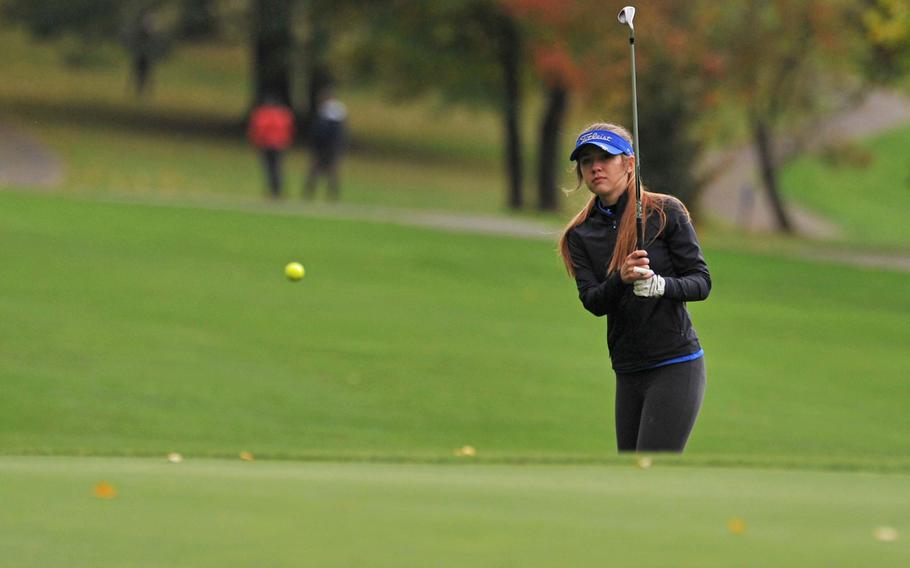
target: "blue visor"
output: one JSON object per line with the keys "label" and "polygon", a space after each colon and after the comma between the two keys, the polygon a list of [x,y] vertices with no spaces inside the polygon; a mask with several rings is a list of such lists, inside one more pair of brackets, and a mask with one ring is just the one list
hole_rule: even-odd
{"label": "blue visor", "polygon": [[580,150],[583,146],[589,144],[594,145],[611,154],[624,154],[630,156],[634,155],[633,147],[626,139],[614,132],[606,130],[593,130],[582,133],[577,139],[575,147],[570,156],[570,161],[576,161]]}

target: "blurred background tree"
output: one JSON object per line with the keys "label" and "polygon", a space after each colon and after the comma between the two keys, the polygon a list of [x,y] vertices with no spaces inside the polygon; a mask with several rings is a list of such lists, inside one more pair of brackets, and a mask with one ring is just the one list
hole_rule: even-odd
{"label": "blurred background tree", "polygon": [[[250,50],[250,105],[269,92],[295,106],[303,124],[313,114],[317,91],[334,80],[402,103],[437,95],[445,104],[492,110],[499,115],[507,207],[515,211],[528,205],[523,188],[527,171],[536,171],[536,209],[555,211],[567,137],[565,122],[576,108],[586,108],[590,120],[611,119],[631,127],[630,70],[626,32],[602,3],[591,0],[453,0],[446,2],[387,0],[359,4],[346,0],[79,0],[39,3],[23,0],[0,0],[3,15],[42,40],[65,40],[65,57],[72,64],[85,64],[100,45],[121,40],[132,55],[136,92],[143,95],[155,64],[178,42],[243,38]],[[703,0],[640,1],[639,6],[638,71],[643,181],[656,191],[675,194],[694,207],[710,173],[701,169],[707,149],[720,127],[713,123],[739,116],[760,161],[759,174],[782,231],[792,231],[792,223],[778,187],[781,139],[798,139],[823,117],[860,99],[868,81],[896,83],[907,75],[910,9],[904,0],[771,0],[759,3],[720,3]],[[534,168],[524,164],[527,143],[521,129],[526,108],[536,112]]]}
{"label": "blurred background tree", "polygon": [[[558,164],[564,163],[564,152],[559,152],[567,106],[572,97],[587,108],[601,110],[588,121],[609,120],[632,128],[631,65],[627,31],[616,21],[615,14],[605,14],[602,4],[595,2],[559,2],[555,0],[508,0],[507,4],[522,24],[545,103],[539,120],[538,163],[538,207],[543,210],[556,210]],[[637,32],[637,59],[642,177],[652,190],[676,195],[694,208],[699,194],[707,179],[698,169],[705,143],[698,135],[700,114],[712,106],[716,87],[712,81],[716,76],[718,62],[713,46],[697,37],[699,11],[692,9],[692,2],[665,1],[646,4],[647,24]]]}
{"label": "blurred background tree", "polygon": [[793,225],[779,189],[780,135],[798,136],[800,128],[815,125],[820,114],[841,110],[854,103],[863,92],[863,79],[855,63],[864,56],[864,44],[857,38],[855,3],[842,1],[797,0],[772,0],[767,2],[727,3],[700,2],[698,6],[700,31],[715,47],[721,71],[715,84],[723,103],[741,109],[759,161],[760,178],[770,200],[780,231],[793,232]]}
{"label": "blurred background tree", "polygon": [[217,11],[214,0],[182,0],[179,4],[176,31],[177,37],[182,40],[190,41],[209,40],[217,37],[220,30]]}
{"label": "blurred background tree", "polygon": [[25,0],[6,0],[3,4],[3,14],[6,19],[23,24],[38,39],[59,41],[63,47],[64,62],[72,66],[86,66],[96,57],[98,49],[105,43],[116,41],[121,38],[124,30],[124,16],[127,11],[135,12],[137,2],[119,2],[115,0],[75,0],[71,2],[50,2],[42,3]]}
{"label": "blurred background tree", "polygon": [[446,103],[497,108],[502,120],[503,149],[507,174],[507,206],[513,210],[523,208],[523,141],[519,126],[527,77],[523,40],[517,23],[497,0],[458,0],[442,3],[417,0],[395,0],[375,3],[362,11],[365,32],[360,38],[356,62],[359,80],[373,83],[397,100],[408,100],[429,93],[440,94]]}
{"label": "blurred background tree", "polygon": [[[643,180],[654,191],[675,195],[691,207],[696,218],[700,215],[697,209],[700,194],[713,172],[705,172],[700,168],[709,139],[705,134],[703,116],[715,107],[718,72],[717,46],[706,41],[698,32],[701,26],[701,11],[693,9],[692,2],[673,0],[649,6],[648,23],[636,37],[636,42],[647,47],[637,49],[641,62],[639,66],[639,114]],[[629,85],[630,80],[626,74],[617,86]],[[631,94],[631,85],[624,91]],[[622,102],[626,108],[632,103]]]}
{"label": "blurred background tree", "polygon": [[252,61],[252,73],[254,89],[254,102],[258,102],[267,96],[274,96],[288,106],[292,104],[291,86],[292,82],[292,52],[294,48],[291,24],[293,4],[292,0],[252,0],[252,24],[251,36],[253,56]]}
{"label": "blurred background tree", "polygon": [[872,79],[884,83],[892,83],[906,75],[910,67],[910,4],[904,0],[865,0],[864,9],[858,20],[862,23],[862,30],[869,48],[863,61],[864,68]]}
{"label": "blurred background tree", "polygon": [[535,83],[542,91],[538,95],[544,101],[537,123],[537,209],[544,211],[555,211],[558,207],[557,163],[566,163],[560,159],[559,145],[571,93],[583,87],[583,71],[573,58],[568,42],[573,37],[572,30],[579,20],[578,5],[570,5],[554,0],[504,0],[504,6],[517,23],[529,55]]}
{"label": "blurred background tree", "polygon": [[119,41],[127,50],[133,60],[133,73],[137,92],[141,97],[145,92],[154,64],[166,56],[170,48],[171,40],[169,33],[173,27],[172,3],[165,0],[130,0],[123,2],[112,0],[81,0],[38,3],[25,0],[6,0],[2,5],[3,16],[10,21],[24,25],[37,39],[61,41],[64,61],[73,67],[84,67],[92,62],[103,45]]}

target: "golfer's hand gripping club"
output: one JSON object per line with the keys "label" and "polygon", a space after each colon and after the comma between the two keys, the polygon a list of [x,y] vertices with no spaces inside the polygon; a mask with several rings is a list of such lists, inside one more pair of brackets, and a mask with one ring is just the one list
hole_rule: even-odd
{"label": "golfer's hand gripping club", "polygon": [[624,283],[633,285],[633,291],[636,296],[643,297],[657,298],[663,296],[665,289],[665,279],[651,271],[647,250],[635,250],[625,258],[621,271],[621,278]]}
{"label": "golfer's hand gripping club", "polygon": [[620,269],[620,276],[623,283],[628,284],[632,284],[639,280],[649,278],[652,273],[650,269],[648,256],[646,250],[635,250],[626,257]]}

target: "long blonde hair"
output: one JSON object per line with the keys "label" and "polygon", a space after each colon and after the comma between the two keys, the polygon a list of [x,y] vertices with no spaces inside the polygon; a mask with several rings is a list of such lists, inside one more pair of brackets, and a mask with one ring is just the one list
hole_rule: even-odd
{"label": "long blonde hair", "polygon": [[[607,275],[620,269],[625,258],[635,250],[637,242],[636,227],[636,194],[635,173],[634,168],[625,191],[628,198],[620,223],[619,232],[610,263],[607,269]],[[568,233],[586,220],[595,206],[597,195],[592,195],[584,207],[570,220],[561,233],[558,245],[558,249],[569,274],[574,276],[575,272],[568,246]],[[641,187],[643,216],[643,222],[646,226],[648,215],[653,212],[659,215],[660,223],[658,234],[663,231],[666,223],[665,202],[669,199],[676,199],[671,196],[648,191],[643,183]],[[632,137],[626,128],[616,124],[598,122],[585,127],[581,133],[593,130],[606,130],[616,133],[631,144]],[[573,191],[577,190],[584,184],[579,162],[576,161],[575,168],[577,183]],[[659,235],[645,235],[651,243]]]}

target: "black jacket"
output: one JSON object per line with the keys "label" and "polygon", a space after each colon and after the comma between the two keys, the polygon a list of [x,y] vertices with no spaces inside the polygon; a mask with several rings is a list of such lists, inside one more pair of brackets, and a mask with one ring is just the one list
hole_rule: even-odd
{"label": "black jacket", "polygon": [[680,202],[675,199],[667,199],[665,207],[667,219],[663,231],[658,235],[660,220],[657,214],[649,215],[646,227],[646,244],[651,270],[665,278],[665,292],[662,298],[643,298],[633,295],[633,285],[622,283],[618,270],[608,277],[606,273],[617,237],[617,228],[627,201],[625,194],[614,208],[616,212],[612,218],[595,207],[585,221],[569,231],[567,238],[580,299],[585,308],[596,316],[607,315],[607,338],[613,369],[617,372],[626,373],[640,371],[666,360],[695,353],[701,348],[684,303],[706,299],[711,289],[711,278],[693,227]]}

